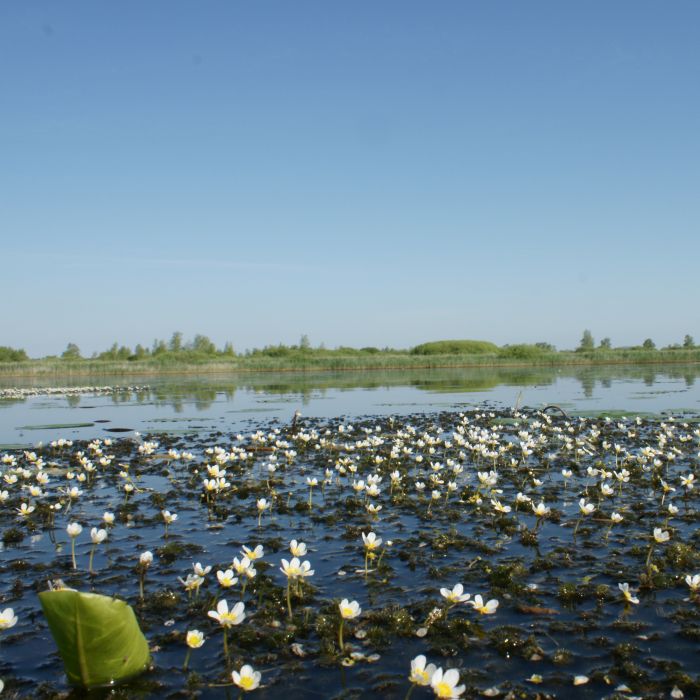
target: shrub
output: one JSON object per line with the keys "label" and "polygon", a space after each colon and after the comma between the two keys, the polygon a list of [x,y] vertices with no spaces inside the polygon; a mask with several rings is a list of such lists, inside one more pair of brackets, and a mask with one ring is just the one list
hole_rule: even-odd
{"label": "shrub", "polygon": [[419,355],[458,354],[496,354],[500,351],[495,344],[487,341],[469,340],[446,340],[425,343],[414,347],[410,354]]}
{"label": "shrub", "polygon": [[0,362],[18,362],[25,361],[29,359],[24,349],[16,349],[6,346],[0,346]]}

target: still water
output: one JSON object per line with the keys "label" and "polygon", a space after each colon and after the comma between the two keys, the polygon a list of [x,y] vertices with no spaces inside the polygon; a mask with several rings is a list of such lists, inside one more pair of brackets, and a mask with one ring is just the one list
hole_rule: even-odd
{"label": "still water", "polygon": [[612,414],[658,414],[670,412],[688,415],[700,414],[700,365],[537,368],[509,368],[344,372],[291,372],[287,373],[147,376],[137,378],[99,377],[36,379],[0,379],[0,387],[147,385],[146,389],[109,395],[45,396],[0,401],[0,446],[27,446],[59,438],[88,438],[133,432],[182,434],[216,430],[245,430],[257,422],[273,420],[288,424],[297,409],[307,418],[403,415],[449,410],[461,410],[487,403],[495,408],[522,407],[538,408],[555,403],[571,413],[589,415],[604,412]]}

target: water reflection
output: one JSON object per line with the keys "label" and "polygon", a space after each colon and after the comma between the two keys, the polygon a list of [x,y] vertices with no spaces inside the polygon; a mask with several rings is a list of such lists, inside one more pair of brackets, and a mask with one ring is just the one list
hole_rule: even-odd
{"label": "water reflection", "polygon": [[[700,365],[638,366],[506,367],[397,371],[256,373],[150,376],[135,378],[105,377],[0,379],[0,388],[18,385],[22,388],[69,386],[132,386],[113,394],[55,395],[0,401],[0,444],[56,439],[60,425],[91,421],[106,425],[67,433],[66,437],[89,437],[97,431],[117,428],[149,432],[165,425],[172,431],[202,426],[212,430],[251,420],[260,414],[287,421],[297,408],[307,416],[378,415],[459,409],[487,402],[500,406],[523,406],[540,407],[553,402],[575,412],[617,410],[626,412],[697,411],[700,407],[700,383],[696,382]],[[20,435],[18,426],[27,426]],[[73,412],[80,408],[80,418]]]}
{"label": "water reflection", "polygon": [[[498,386],[525,387],[546,387],[565,380],[576,380],[586,398],[594,397],[598,386],[609,390],[615,382],[637,381],[649,387],[670,381],[682,380],[687,388],[693,388],[700,371],[700,365],[669,365],[617,366],[547,367],[515,368],[511,367],[435,369],[431,370],[390,370],[339,372],[238,373],[193,375],[149,376],[138,377],[140,385],[149,385],[146,389],[119,392],[109,395],[114,404],[143,404],[168,405],[178,412],[184,409],[185,405],[193,402],[198,410],[208,410],[215,401],[233,401],[237,391],[258,392],[269,395],[296,394],[306,403],[319,393],[323,396],[329,390],[375,390],[409,386],[425,392],[466,393],[487,391]],[[0,388],[10,387],[31,388],[54,386],[108,385],[123,386],[128,383],[122,376],[101,377],[15,378],[0,377]],[[65,397],[70,407],[76,407],[81,403],[79,394]]]}

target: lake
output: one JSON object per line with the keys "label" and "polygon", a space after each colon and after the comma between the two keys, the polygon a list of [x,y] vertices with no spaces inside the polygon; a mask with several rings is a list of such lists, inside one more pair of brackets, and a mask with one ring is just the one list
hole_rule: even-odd
{"label": "lake", "polygon": [[[466,697],[667,698],[672,691],[700,696],[697,644],[700,634],[700,572],[699,489],[693,487],[700,445],[698,367],[645,367],[464,370],[186,377],[96,378],[54,382],[59,386],[140,385],[129,391],[36,396],[1,401],[0,612],[12,607],[18,622],[0,629],[0,677],[9,696],[50,699],[87,697],[69,686],[36,595],[53,582],[126,600],[134,609],[151,651],[153,666],[141,676],[113,689],[91,691],[89,698],[239,697],[229,672],[247,663],[262,673],[262,687],[251,692],[259,698],[404,698],[410,690],[414,700],[435,697],[430,688],[409,683],[411,660],[422,654],[442,669],[457,669]],[[211,615],[222,601],[244,603],[246,616],[226,633]],[[288,575],[292,540],[303,542],[310,576]],[[358,602],[361,614],[345,621],[341,649],[339,601]],[[187,652],[186,632],[201,630],[205,646]],[[92,527],[106,530],[106,541],[92,545]],[[147,569],[138,564],[146,550],[154,555]],[[539,411],[554,403],[569,413]],[[177,516],[168,525],[163,511]]]}

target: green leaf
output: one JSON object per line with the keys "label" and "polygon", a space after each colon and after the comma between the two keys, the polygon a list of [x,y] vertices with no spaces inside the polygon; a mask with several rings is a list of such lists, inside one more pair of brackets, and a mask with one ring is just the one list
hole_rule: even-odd
{"label": "green leaf", "polygon": [[132,608],[124,601],[102,595],[80,592],[70,589],[61,589],[39,593],[39,598],[50,629],[62,657],[67,675],[71,683],[88,688],[106,685],[131,677],[143,671],[151,661],[148,644],[140,629]]}

